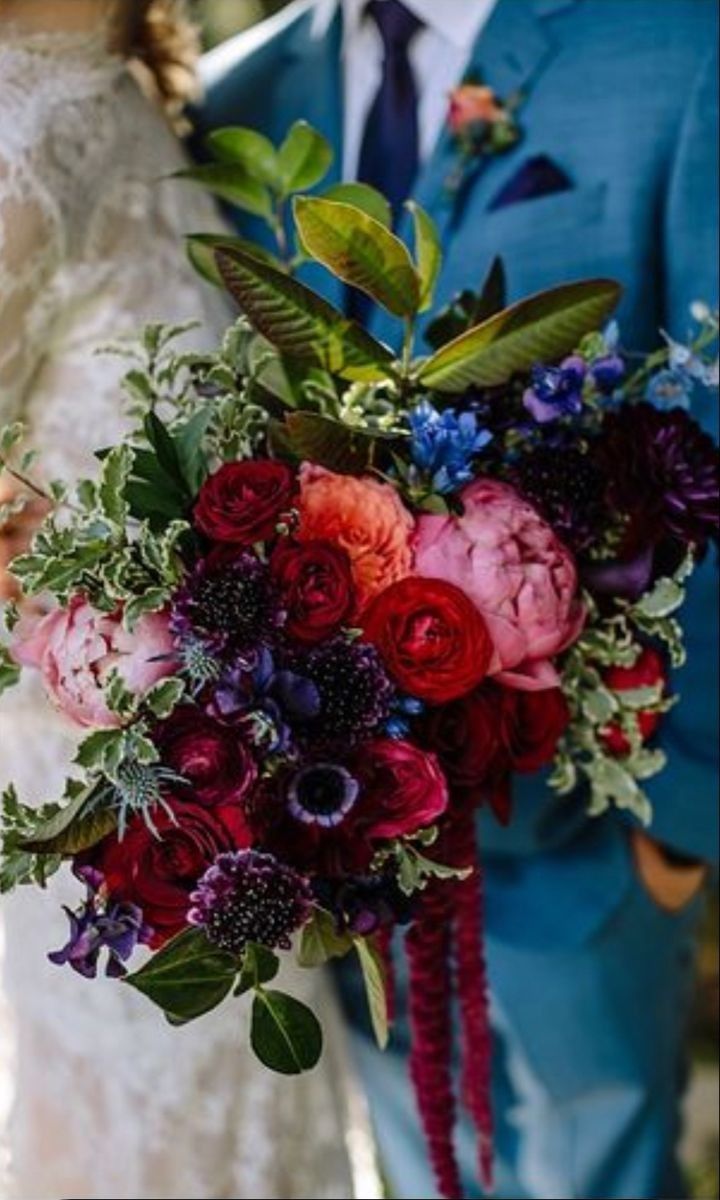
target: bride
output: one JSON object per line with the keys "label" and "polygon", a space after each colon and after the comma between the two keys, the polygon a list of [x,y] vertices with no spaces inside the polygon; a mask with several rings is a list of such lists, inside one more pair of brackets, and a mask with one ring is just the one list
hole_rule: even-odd
{"label": "bride", "polygon": [[[177,100],[187,79],[188,29],[169,0],[0,0],[0,424],[22,417],[51,477],[85,474],[93,449],[123,436],[118,384],[122,362],[94,351],[152,320],[198,318],[213,336],[228,322],[220,298],[196,279],[183,262],[182,231],[213,229],[218,220],[205,198],[171,181],[157,182],[180,165],[182,156],[161,107]],[[330,996],[311,996],[331,1036],[319,1068],[297,1080],[271,1075],[250,1059],[240,1006],[230,1005],[193,1026],[171,1031],[154,1008],[130,990],[101,979],[91,983],[48,963],[45,954],[65,940],[65,919],[59,905],[79,900],[75,882],[60,873],[39,900],[37,892],[3,897],[4,955],[0,1026],[0,1104],[11,1110],[0,1129],[0,1197],[31,1199],[63,1197],[366,1197],[378,1195],[372,1176],[357,1177],[367,1158],[362,1109],[350,1086]],[[24,799],[38,803],[57,793],[72,753],[71,733],[48,709],[30,681],[0,708],[0,785],[14,778]],[[140,88],[128,64],[143,61],[155,100]],[[324,986],[314,973],[290,984],[296,992]]]}

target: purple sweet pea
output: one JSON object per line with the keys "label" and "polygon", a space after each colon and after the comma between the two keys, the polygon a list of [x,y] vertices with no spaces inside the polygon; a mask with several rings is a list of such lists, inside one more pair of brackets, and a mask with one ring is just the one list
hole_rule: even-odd
{"label": "purple sweet pea", "polygon": [[586,361],[578,355],[573,355],[564,359],[559,367],[550,367],[540,364],[533,366],[531,374],[531,386],[525,390],[523,397],[523,405],[537,423],[544,424],[567,415],[577,415],[582,411],[583,399],[582,395],[587,369]]}
{"label": "purple sweet pea", "polygon": [[264,717],[265,721],[253,722],[264,737],[270,736],[272,749],[286,750],[291,742],[291,727],[303,724],[318,716],[320,709],[320,697],[316,685],[310,680],[291,670],[277,668],[273,655],[267,647],[262,646],[254,653],[239,659],[223,673],[214,688],[208,708],[212,714],[222,719]]}
{"label": "purple sweet pea", "polygon": [[48,954],[49,960],[56,965],[68,965],[85,978],[96,978],[100,953],[105,948],[108,952],[105,974],[112,978],[122,977],[126,971],[125,965],[138,944],[149,944],[153,931],[144,923],[142,910],[135,905],[106,899],[101,894],[103,878],[100,872],[91,867],[76,868],[75,874],[86,884],[86,899],[77,912],[63,906],[70,923],[70,936],[65,946],[59,950]]}

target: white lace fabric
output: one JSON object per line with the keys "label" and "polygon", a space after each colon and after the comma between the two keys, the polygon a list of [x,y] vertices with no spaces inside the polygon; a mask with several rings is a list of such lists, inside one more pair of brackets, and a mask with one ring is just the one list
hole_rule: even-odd
{"label": "white lace fabric", "polygon": [[[12,1088],[12,1115],[0,1131],[0,1197],[4,1200],[54,1200],[58,1197],[269,1198],[375,1197],[381,1193],[367,1154],[364,1108],[353,1091],[330,987],[319,972],[290,971],[286,989],[307,999],[331,1032],[323,1059],[313,1073],[291,1080],[261,1069],[248,1050],[244,1003],[235,1001],[184,1029],[171,1029],[152,1005],[123,985],[102,979],[92,983],[47,962],[46,952],[63,944],[68,929],[60,904],[77,904],[80,888],[65,869],[42,894],[29,888],[1,901],[5,948],[0,1014],[0,1109]],[[197,318],[215,338],[228,322],[222,298],[200,282],[184,260],[181,234],[216,227],[217,218],[208,200],[190,186],[164,178],[182,165],[180,150],[162,116],[142,95],[129,73],[96,36],[6,36],[0,27],[0,423],[19,417],[28,422],[48,476],[71,479],[91,467],[93,450],[123,437],[124,423],[117,384],[125,364],[96,350],[152,320],[173,321]],[[60,718],[52,713],[33,680],[0,702],[0,786],[13,779],[26,802],[40,802],[58,795],[76,738]],[[365,1174],[360,1181],[346,1135],[357,1147],[359,1125]]]}

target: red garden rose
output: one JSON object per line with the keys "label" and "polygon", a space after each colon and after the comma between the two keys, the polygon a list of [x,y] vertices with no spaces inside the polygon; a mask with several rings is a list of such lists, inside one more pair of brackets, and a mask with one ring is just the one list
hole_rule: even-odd
{"label": "red garden rose", "polygon": [[295,491],[295,480],[292,470],[285,464],[271,460],[247,461],[225,464],[203,484],[194,511],[195,524],[208,537],[216,541],[246,546],[271,538],[275,533],[279,517],[291,507]]}
{"label": "red garden rose", "polygon": [[570,713],[566,698],[560,688],[554,688],[539,692],[513,690],[511,694],[513,702],[511,712],[507,713],[504,725],[504,733],[513,769],[523,773],[531,773],[548,764],[554,756],[558,741],[568,725]]}
{"label": "red garden rose", "polygon": [[437,579],[408,577],[390,585],[375,598],[363,616],[364,637],[377,647],[388,670],[398,685],[410,694],[433,703],[441,703],[466,694],[483,679],[489,666],[493,650],[485,622],[469,598],[456,585]]}
{"label": "red garden rose", "polygon": [[506,727],[512,716],[515,692],[488,681],[468,695],[427,711],[419,725],[420,738],[437,753],[453,792],[461,803],[475,806],[488,802],[498,818],[505,824],[510,815],[510,792],[509,779],[511,760],[507,742]]}
{"label": "red garden rose", "polygon": [[[603,675],[603,682],[613,691],[621,691],[667,683],[667,670],[662,656],[652,647],[645,647],[632,667],[617,666],[608,668]],[[626,735],[618,723],[611,723],[603,731],[602,738],[610,753],[619,757],[626,755],[631,751],[631,745]],[[656,730],[660,722],[661,714],[653,711],[642,711],[637,714],[638,727],[643,741],[648,740]]]}
{"label": "red garden rose", "polygon": [[186,780],[193,800],[203,805],[239,804],[246,795],[257,777],[257,766],[240,730],[236,727],[222,724],[190,704],[177,707],[169,718],[157,729],[156,738],[164,764]]}
{"label": "red garden rose", "polygon": [[344,550],[326,541],[314,540],[299,544],[285,538],[278,543],[271,557],[271,570],[279,589],[282,602],[287,611],[286,629],[291,637],[304,642],[315,642],[332,635],[351,615],[355,602],[350,558]]}
{"label": "red garden rose", "polygon": [[239,807],[234,805],[209,809],[196,804],[171,800],[172,816],[160,808],[154,816],[157,834],[152,833],[140,815],[132,819],[121,841],[116,835],[105,839],[86,857],[103,873],[110,895],[140,906],[146,923],[154,930],[150,945],[156,949],[186,926],[189,898],[200,877],[220,853],[249,846],[250,839]]}
{"label": "red garden rose", "polygon": [[360,796],[353,814],[358,829],[369,840],[390,839],[413,833],[435,822],[446,809],[448,802],[447,782],[436,756],[421,749],[406,740],[379,739],[364,747],[358,769],[361,786]]}

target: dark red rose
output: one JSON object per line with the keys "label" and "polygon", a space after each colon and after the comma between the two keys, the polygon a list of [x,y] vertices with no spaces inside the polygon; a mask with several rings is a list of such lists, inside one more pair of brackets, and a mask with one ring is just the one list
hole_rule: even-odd
{"label": "dark red rose", "polygon": [[291,637],[304,642],[315,642],[330,636],[351,616],[355,602],[350,558],[345,551],[329,542],[314,540],[299,544],[285,538],[278,543],[271,557],[271,570],[287,613],[286,629]]}
{"label": "dark red rose", "polygon": [[453,793],[461,803],[476,805],[487,802],[501,821],[506,822],[509,816],[510,804],[509,774],[511,769],[511,760],[507,744],[506,725],[512,715],[514,692],[488,681],[483,686],[464,697],[425,712],[418,725],[419,738],[437,753]]}
{"label": "dark red rose", "polygon": [[436,755],[423,750],[407,740],[379,739],[363,747],[357,766],[357,774],[361,784],[360,796],[351,815],[358,831],[372,841],[394,838],[414,833],[420,829],[433,824],[444,812],[448,803],[448,788],[446,779]]}
{"label": "dark red rose", "polygon": [[491,660],[493,649],[485,622],[469,598],[456,585],[440,580],[415,577],[407,577],[389,586],[373,600],[363,616],[364,637],[377,647],[388,671],[400,687],[410,694],[433,703],[443,703],[468,693],[484,678]]}
{"label": "dark red rose", "polygon": [[281,514],[291,509],[296,486],[294,474],[287,465],[271,460],[248,461],[225,464],[203,484],[194,511],[195,524],[206,536],[215,541],[242,546],[249,546],[273,537]]}
{"label": "dark red rose", "polygon": [[[617,692],[655,685],[661,682],[667,684],[667,670],[662,656],[652,647],[645,647],[632,667],[609,667],[603,674],[603,681],[612,690]],[[611,754],[621,757],[629,753],[632,748],[629,740],[618,723],[611,723],[603,730],[602,739]],[[638,728],[643,741],[648,740],[656,730],[660,722],[661,713],[649,711],[640,711],[637,715]]]}
{"label": "dark red rose", "polygon": [[538,691],[513,690],[510,694],[511,706],[506,708],[506,718],[504,722],[504,734],[512,768],[518,772],[531,773],[548,764],[554,756],[558,741],[568,725],[570,714],[566,699],[560,687]]}
{"label": "dark red rose", "polygon": [[192,800],[207,806],[222,804],[240,803],[257,778],[257,766],[239,728],[222,724],[190,704],[178,707],[157,729],[155,737],[164,763],[187,781]]}
{"label": "dark red rose", "polygon": [[152,946],[156,949],[186,926],[190,895],[201,876],[220,853],[250,846],[250,837],[239,807],[235,805],[210,809],[195,804],[172,800],[170,804],[172,815],[159,808],[153,815],[158,834],[153,834],[140,816],[133,817],[121,841],[116,835],[109,836],[88,854],[87,859],[103,873],[110,895],[141,907],[146,922],[153,930]]}

